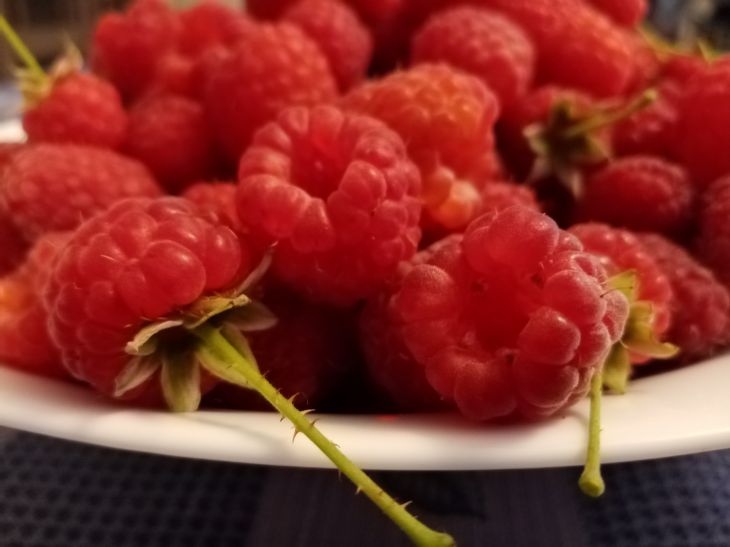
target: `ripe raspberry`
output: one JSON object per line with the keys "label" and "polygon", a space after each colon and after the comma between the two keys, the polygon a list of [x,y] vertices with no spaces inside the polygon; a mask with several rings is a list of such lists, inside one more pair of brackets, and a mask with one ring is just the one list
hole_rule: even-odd
{"label": "ripe raspberry", "polygon": [[[230,229],[209,222],[199,215],[196,208],[186,200],[168,197],[154,200],[142,198],[124,200],[82,224],[74,233],[58,260],[46,285],[44,296],[51,334],[61,352],[63,364],[76,378],[89,383],[104,394],[147,403],[160,402],[158,375],[153,367],[148,375],[138,375],[138,383],[132,383],[126,392],[119,393],[120,374],[130,370],[130,361],[135,361],[127,346],[143,327],[160,320],[171,320],[188,307],[237,284],[251,269],[250,255],[244,255],[241,243]],[[191,341],[181,327],[163,330],[152,349],[172,351],[164,355],[166,373],[173,374],[184,367],[183,355]],[[141,349],[142,362],[146,352]]]}
{"label": "ripe raspberry", "polygon": [[246,0],[246,10],[258,19],[269,20],[275,20],[280,18],[288,7],[295,3],[297,0]]}
{"label": "ripe raspberry", "polygon": [[534,192],[530,187],[507,182],[491,182],[485,186],[481,194],[482,204],[480,213],[486,213],[492,211],[500,211],[509,207],[517,205],[539,211],[540,207]]}
{"label": "ripe raspberry", "polygon": [[[472,419],[485,420],[516,414],[528,417],[549,416],[584,396],[593,372],[606,356],[612,344],[621,336],[629,305],[622,293],[605,289],[606,274],[597,259],[584,252],[578,240],[559,229],[551,219],[535,211],[517,206],[479,217],[468,228],[463,239],[457,236],[439,245],[424,262],[414,264],[398,283],[387,305],[394,325],[394,336],[399,336],[415,361],[420,364],[430,385],[446,400],[453,401],[463,414]],[[372,361],[371,368],[383,365]]]}
{"label": "ripe raspberry", "polygon": [[252,23],[242,12],[212,0],[206,0],[179,13],[180,27],[178,48],[185,56],[198,57],[210,48],[218,45],[231,46],[245,33]]}
{"label": "ripe raspberry", "polygon": [[40,144],[30,146],[15,154],[4,171],[4,183],[0,189],[0,204],[29,241],[46,232],[72,229],[85,219],[123,198],[133,196],[157,196],[161,191],[144,166],[135,161],[109,150],[78,145]]}
{"label": "ripe raspberry", "polygon": [[337,86],[326,58],[315,43],[298,28],[287,23],[276,25],[257,25],[244,35],[229,56],[218,64],[208,83],[205,98],[205,105],[218,138],[232,161],[237,161],[257,128],[274,118],[282,108],[292,105],[312,105],[333,99],[336,95]]}
{"label": "ripe raspberry", "polygon": [[641,23],[647,14],[648,8],[647,0],[588,0],[594,7],[604,13],[617,23],[623,26],[630,27],[634,27]]}
{"label": "ripe raspberry", "polygon": [[174,95],[188,97],[196,99],[200,98],[200,84],[197,80],[196,68],[199,60],[174,52],[163,55],[159,62],[154,78],[145,91],[144,96],[148,97],[164,95]]}
{"label": "ripe raspberry", "polygon": [[70,233],[50,233],[37,240],[22,266],[13,274],[0,278],[0,362],[31,373],[60,378],[68,376],[61,365],[59,353],[49,336],[47,325],[47,314],[41,299],[41,292],[50,272],[49,268],[70,237]]}
{"label": "ripe raspberry", "polygon": [[163,0],[136,0],[124,14],[113,13],[103,16],[97,24],[92,41],[92,65],[95,71],[110,79],[126,98],[135,98],[147,88],[155,77],[160,59],[175,48],[179,32],[179,19]]}
{"label": "ripe raspberry", "polygon": [[238,211],[240,219],[258,242],[278,242],[273,262],[273,271],[282,282],[310,299],[346,306],[374,293],[395,270],[399,262],[413,256],[420,238],[419,222],[420,204],[417,198],[420,188],[418,171],[408,158],[402,140],[383,124],[366,116],[345,113],[333,107],[323,106],[314,108],[294,107],[284,110],[275,121],[262,128],[241,160],[239,170]]}
{"label": "ripe raspberry", "polygon": [[480,203],[479,192],[486,182],[492,179],[494,165],[493,146],[494,142],[493,127],[499,111],[496,98],[479,80],[445,65],[424,65],[393,73],[381,80],[365,84],[344,97],[342,103],[344,107],[381,119],[399,134],[407,144],[409,155],[421,170],[423,185],[422,197],[426,214],[423,222],[449,230],[462,229],[477,214]]}
{"label": "ripe raspberry", "polygon": [[724,177],[712,183],[702,197],[702,204],[699,216],[700,224],[700,230],[697,242],[698,253],[702,260],[711,268],[720,280],[730,287],[730,221],[730,177]]}
{"label": "ripe raspberry", "polygon": [[125,147],[126,152],[147,166],[161,184],[171,192],[178,191],[194,180],[203,179],[211,175],[215,162],[213,142],[203,108],[200,104],[188,98],[170,95],[166,96],[152,97],[139,103],[130,113],[129,131]]}
{"label": "ripe raspberry", "polygon": [[244,233],[244,228],[238,217],[236,206],[236,184],[225,182],[213,183],[201,182],[188,186],[181,196],[195,204],[201,212],[213,222],[227,226],[237,233]]}
{"label": "ripe raspberry", "polygon": [[637,300],[650,302],[653,307],[654,317],[653,330],[657,336],[666,332],[671,323],[671,307],[673,296],[672,289],[668,278],[652,256],[647,252],[639,239],[630,231],[614,228],[604,224],[591,223],[573,225],[568,231],[580,239],[586,251],[598,256],[607,272],[611,276],[632,270],[636,272],[638,283]]}
{"label": "ripe raspberry", "polygon": [[47,84],[50,88],[34,96],[30,101],[26,100],[26,107],[23,117],[23,126],[30,142],[52,142],[74,144],[87,144],[115,149],[119,147],[125,137],[127,126],[127,117],[122,105],[120,96],[114,87],[107,82],[92,75],[75,72],[69,74],[52,77]]}
{"label": "ripe raspberry", "polygon": [[631,156],[617,159],[590,177],[586,186],[585,194],[578,205],[578,215],[581,219],[599,221],[637,231],[650,231],[668,234],[680,234],[689,223],[693,214],[695,195],[694,188],[685,171],[680,167],[657,157],[645,156]]}
{"label": "ripe raspberry", "polygon": [[701,265],[682,248],[659,235],[653,234],[644,234],[639,237],[645,249],[656,261],[669,279],[674,295],[672,306],[672,326],[666,338],[679,347],[684,360],[696,360],[711,355],[721,346],[727,343],[730,332],[730,294],[727,288],[720,284],[711,271]]}
{"label": "ripe raspberry", "polygon": [[730,63],[717,63],[711,67],[695,76],[686,86],[678,107],[679,118],[675,143],[677,155],[689,171],[695,183],[703,188],[716,179],[730,173],[730,156],[726,152],[725,143],[730,142]]}
{"label": "ripe raspberry", "polygon": [[[248,339],[261,371],[272,384],[287,398],[294,397],[295,404],[301,408],[313,408],[322,405],[341,383],[353,361],[350,326],[351,320],[341,312],[302,301],[291,293],[267,290],[263,300],[277,318],[276,326],[263,331],[249,333]],[[211,395],[231,408],[267,409],[265,401],[253,391],[222,383]]]}
{"label": "ripe raspberry", "polygon": [[341,91],[346,91],[364,79],[372,54],[373,45],[370,33],[350,7],[338,1],[328,0],[301,0],[285,12],[284,20],[298,26],[317,43],[328,60]]}
{"label": "ripe raspberry", "polygon": [[3,275],[11,271],[22,262],[27,249],[27,244],[18,229],[5,212],[0,211],[0,250],[0,275]]}
{"label": "ripe raspberry", "polygon": [[526,93],[532,82],[535,62],[535,52],[532,44],[521,28],[502,15],[488,10],[469,7],[460,7],[441,12],[430,19],[414,37],[411,56],[412,62],[445,62],[480,78],[498,97],[503,107]]}

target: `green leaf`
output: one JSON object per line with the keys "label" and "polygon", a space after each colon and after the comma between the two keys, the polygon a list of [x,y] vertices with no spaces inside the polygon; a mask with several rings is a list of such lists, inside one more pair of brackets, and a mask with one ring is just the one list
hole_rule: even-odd
{"label": "green leaf", "polygon": [[225,323],[236,327],[239,331],[246,332],[253,332],[267,330],[273,327],[277,324],[278,320],[272,311],[262,303],[258,301],[252,300],[247,306],[233,311],[225,318]]}
{"label": "green leaf", "polygon": [[619,394],[625,394],[631,373],[631,365],[629,353],[625,347],[618,341],[612,348],[603,366],[603,385],[610,390]]}
{"label": "green leaf", "polygon": [[137,356],[130,359],[126,366],[122,370],[115,379],[114,386],[113,397],[117,398],[138,387],[148,380],[159,370],[161,363],[157,357],[153,356]]}
{"label": "green leaf", "polygon": [[173,354],[165,352],[160,376],[162,391],[169,409],[175,412],[192,412],[198,409],[201,400],[200,381],[200,371],[198,363],[195,357],[188,354]]}
{"label": "green leaf", "polygon": [[654,329],[654,312],[651,302],[645,301],[639,301],[632,304],[629,316],[621,342],[632,352],[642,356],[658,359],[669,359],[677,355],[679,348],[671,343],[657,341]]}
{"label": "green leaf", "polygon": [[244,294],[239,294],[233,297],[215,296],[203,297],[197,300],[193,305],[186,309],[184,314],[185,320],[185,328],[192,330],[205,323],[214,317],[218,316],[228,311],[246,306],[251,302],[250,298]]}
{"label": "green leaf", "polygon": [[613,289],[621,292],[628,300],[630,304],[636,301],[638,289],[638,283],[637,272],[634,270],[628,270],[611,277],[608,281],[608,286]]}
{"label": "green leaf", "polygon": [[125,352],[131,355],[138,356],[148,356],[153,354],[157,349],[156,335],[164,331],[184,325],[182,320],[162,320],[147,325],[137,332],[133,339],[125,345]]}

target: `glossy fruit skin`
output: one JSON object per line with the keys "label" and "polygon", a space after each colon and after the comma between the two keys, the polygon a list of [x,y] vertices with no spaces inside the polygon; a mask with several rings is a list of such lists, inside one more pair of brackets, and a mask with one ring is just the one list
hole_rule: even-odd
{"label": "glossy fruit skin", "polygon": [[185,97],[172,95],[162,95],[139,102],[130,112],[129,131],[125,146],[125,152],[148,167],[157,180],[170,192],[177,192],[193,181],[211,176],[215,168],[216,159],[212,134],[202,104]]}
{"label": "glossy fruit skin", "polygon": [[297,27],[288,23],[274,25],[262,24],[256,25],[239,40],[232,52],[216,65],[207,84],[204,103],[215,134],[230,161],[237,162],[257,129],[274,118],[281,109],[293,105],[312,105],[333,100],[337,94],[337,85],[327,60],[315,42]]}
{"label": "glossy fruit skin", "polygon": [[229,182],[197,182],[187,187],[181,196],[195,204],[201,212],[213,222],[225,225],[237,233],[244,233],[245,229],[238,217],[236,202],[236,184]]}
{"label": "glossy fruit skin", "polygon": [[48,94],[36,104],[23,113],[23,127],[31,143],[45,142],[75,144],[85,144],[114,149],[121,145],[126,135],[127,119],[119,94],[111,84],[93,75],[80,73],[72,73],[54,82]]}
{"label": "glossy fruit skin", "polygon": [[654,234],[640,234],[639,237],[646,251],[653,257],[670,281],[674,296],[672,303],[672,327],[668,332],[666,339],[680,348],[680,358],[690,362],[710,356],[730,340],[730,291],[720,283],[712,272],[703,266],[686,251],[662,236]]}
{"label": "glossy fruit skin", "polygon": [[638,283],[637,300],[651,302],[654,314],[653,330],[658,340],[669,328],[672,321],[672,308],[674,296],[669,278],[650,253],[648,253],[637,236],[630,231],[598,223],[586,223],[573,225],[568,231],[580,239],[586,251],[599,257],[608,274],[612,276],[628,271],[636,272]]}
{"label": "glossy fruit skin", "polygon": [[77,145],[49,144],[30,145],[14,155],[4,170],[4,183],[0,192],[0,206],[30,242],[43,233],[73,229],[83,220],[107,208],[123,198],[135,196],[156,196],[161,193],[160,188],[145,167],[136,161],[106,149]]}
{"label": "glossy fruit skin", "polygon": [[481,194],[482,203],[480,214],[495,211],[500,211],[509,207],[517,205],[539,211],[540,207],[534,191],[528,186],[508,182],[494,181],[486,185]]}
{"label": "glossy fruit skin", "polygon": [[700,229],[696,244],[698,255],[702,260],[706,264],[713,270],[715,274],[726,286],[730,287],[730,221],[730,177],[726,176],[712,183],[702,197],[699,218]]}
{"label": "glossy fruit skin", "polygon": [[364,78],[372,57],[373,41],[369,30],[360,20],[355,12],[348,5],[332,0],[301,0],[286,11],[283,19],[298,26],[317,43],[329,62],[339,87],[340,91],[344,92],[361,82]]}
{"label": "glossy fruit skin", "polygon": [[395,270],[399,262],[413,255],[420,239],[419,218],[421,206],[418,200],[420,180],[417,168],[407,157],[404,145],[399,136],[380,122],[370,117],[348,113],[334,107],[323,106],[314,108],[294,107],[282,111],[276,120],[261,129],[239,163],[238,217],[256,242],[276,245],[272,271],[285,285],[312,300],[346,307],[374,293]]}
{"label": "glossy fruit skin", "polygon": [[[166,197],[155,199],[140,198],[125,200],[85,222],[75,232],[59,257],[45,287],[44,296],[52,338],[61,352],[63,365],[73,376],[109,396],[113,394],[115,380],[131,357],[125,353],[125,346],[142,327],[153,321],[164,319],[202,297],[236,285],[255,265],[245,253],[238,237],[229,228],[206,221],[192,203],[181,198]],[[122,398],[160,404],[159,382],[156,375],[126,394]]]}
{"label": "glossy fruit skin", "polygon": [[621,334],[628,314],[628,303],[621,293],[605,290],[606,273],[596,258],[584,252],[579,240],[561,230],[547,217],[529,209],[517,206],[481,216],[470,225],[463,237],[453,236],[423,259],[417,258],[392,289],[387,307],[394,330],[434,390],[444,399],[453,403],[466,418],[488,420],[506,416],[533,418],[553,415],[585,395],[592,373]]}
{"label": "glossy fruit skin", "polygon": [[408,154],[419,167],[423,179],[424,227],[432,231],[462,230],[478,212],[481,188],[494,177],[494,138],[493,127],[499,113],[498,99],[478,79],[446,65],[436,64],[424,64],[390,74],[382,79],[367,83],[352,91],[342,99],[341,106],[380,119],[399,134],[408,146]]}
{"label": "glossy fruit skin", "polygon": [[480,78],[497,96],[503,107],[525,94],[532,83],[535,67],[535,48],[522,29],[505,16],[493,11],[465,6],[440,12],[428,20],[414,37],[411,50],[411,59],[413,63],[430,62],[444,62],[461,69]]}
{"label": "glossy fruit skin", "polygon": [[681,234],[689,224],[694,214],[696,192],[693,184],[685,170],[680,166],[657,157],[647,156],[627,156],[611,162],[588,179],[585,192],[578,206],[578,215],[580,219],[603,222],[637,231],[650,231],[668,234]]}
{"label": "glossy fruit skin", "polygon": [[59,353],[49,334],[47,324],[48,317],[42,299],[42,291],[57,255],[63,248],[70,237],[69,232],[48,233],[35,242],[22,265],[14,272],[0,278],[0,362],[23,371],[56,378],[67,378],[68,374],[62,366]]}

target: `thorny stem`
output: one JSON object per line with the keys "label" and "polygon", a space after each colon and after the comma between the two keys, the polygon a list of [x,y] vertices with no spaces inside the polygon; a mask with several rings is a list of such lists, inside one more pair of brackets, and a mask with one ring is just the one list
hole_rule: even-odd
{"label": "thorny stem", "polygon": [[602,495],[605,490],[605,484],[601,475],[600,460],[601,409],[601,404],[603,384],[603,364],[595,373],[591,381],[590,400],[589,436],[588,443],[586,461],[583,471],[579,480],[579,486],[585,495],[596,498]]}
{"label": "thorny stem", "polygon": [[224,361],[246,378],[249,387],[257,391],[280,413],[294,425],[296,431],[308,437],[343,473],[409,537],[414,545],[425,547],[455,547],[455,540],[447,534],[434,531],[423,524],[407,511],[403,505],[399,504],[349,459],[326,437],[321,433],[304,413],[300,411],[271,384],[263,376],[229,341],[220,330],[208,325],[201,325],[192,331],[201,341],[200,351],[209,353]]}
{"label": "thorny stem", "polygon": [[45,78],[46,74],[43,69],[17,33],[15,31],[4,16],[0,13],[0,32],[5,38],[11,47],[26,66],[34,75],[40,78]]}
{"label": "thorny stem", "polygon": [[657,94],[655,90],[649,89],[643,93],[624,107],[617,110],[590,117],[568,128],[564,133],[564,138],[573,138],[614,124],[645,108],[657,99]]}

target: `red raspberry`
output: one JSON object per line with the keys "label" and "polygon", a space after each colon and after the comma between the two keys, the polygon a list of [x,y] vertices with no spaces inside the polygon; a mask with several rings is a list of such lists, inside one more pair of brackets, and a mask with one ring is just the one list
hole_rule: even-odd
{"label": "red raspberry", "polygon": [[227,226],[237,233],[244,233],[244,228],[238,217],[236,206],[236,184],[225,182],[214,183],[200,182],[191,185],[180,195],[194,203],[211,221]]}
{"label": "red raspberry", "polygon": [[27,249],[27,245],[21,233],[5,212],[0,211],[0,250],[0,276],[14,269],[22,261]]}
{"label": "red raspberry", "polygon": [[180,22],[180,29],[178,47],[183,54],[188,56],[197,57],[212,47],[219,45],[232,46],[248,29],[253,24],[242,12],[212,0],[206,0],[181,12],[179,16]]}
{"label": "red raspberry", "polygon": [[161,190],[142,164],[109,150],[78,145],[39,144],[30,146],[15,154],[5,169],[0,195],[0,203],[14,223],[21,229],[27,239],[32,240],[47,232],[73,229],[83,220],[123,198],[133,196],[157,196]]}
{"label": "red raspberry", "polygon": [[334,75],[341,91],[346,91],[364,79],[372,54],[373,45],[370,33],[350,7],[338,1],[328,0],[301,0],[290,8],[284,16],[284,20],[297,25],[315,41],[328,59]]}
{"label": "red raspberry", "polygon": [[14,273],[0,279],[0,362],[28,372],[55,377],[66,377],[67,374],[61,365],[59,353],[49,336],[47,325],[47,314],[41,299],[41,292],[50,272],[49,268],[70,237],[70,233],[50,233],[37,240],[22,266]]}
{"label": "red raspberry", "polygon": [[610,227],[602,224],[591,223],[589,224],[578,224],[571,227],[569,231],[581,240],[585,250],[601,258],[603,265],[610,276],[632,270],[636,272],[638,283],[637,300],[651,302],[654,314],[653,330],[657,336],[667,331],[671,322],[671,307],[673,296],[671,285],[667,276],[654,259],[646,250],[636,235],[629,231]]}
{"label": "red raspberry", "polygon": [[419,221],[420,205],[417,198],[420,188],[418,171],[408,158],[402,140],[383,124],[366,116],[345,113],[333,107],[324,106],[315,108],[294,107],[283,111],[275,121],[262,128],[241,160],[239,171],[238,210],[240,220],[258,241],[277,242],[272,271],[286,284],[309,298],[339,305],[349,305],[374,293],[395,270],[399,262],[413,255],[420,239]]}
{"label": "red raspberry", "polygon": [[491,182],[484,187],[481,195],[482,205],[480,213],[486,213],[492,211],[500,211],[512,206],[517,205],[539,211],[540,207],[537,201],[534,191],[530,188],[526,186],[507,182]]}
{"label": "red raspberry", "polygon": [[315,43],[298,28],[287,23],[276,25],[257,25],[244,35],[229,56],[218,63],[208,83],[205,104],[217,136],[231,160],[236,161],[249,143],[255,130],[275,117],[282,108],[292,105],[312,105],[333,99],[337,93],[337,87],[326,58]]}
{"label": "red raspberry", "polygon": [[614,21],[619,24],[628,27],[634,27],[641,23],[647,14],[648,8],[647,0],[589,0],[590,4],[607,15]]}
{"label": "red raspberry", "polygon": [[144,91],[155,77],[159,62],[166,54],[175,48],[179,31],[179,22],[176,15],[163,0],[136,0],[128,9],[125,14],[113,13],[103,16],[99,21],[94,32],[92,44],[92,65],[95,71],[102,74],[112,81],[125,97],[134,98]]}
{"label": "red raspberry", "polygon": [[131,111],[128,137],[125,148],[126,152],[146,165],[164,187],[172,192],[178,191],[192,181],[205,178],[212,173],[215,161],[213,142],[203,108],[199,103],[184,97],[170,95],[153,97],[141,102]]}
{"label": "red raspberry", "polygon": [[[90,384],[103,393],[111,396],[115,395],[116,383],[133,358],[125,352],[125,347],[142,328],[156,321],[169,319],[207,295],[214,295],[237,284],[251,269],[251,256],[244,253],[241,243],[231,230],[205,220],[193,205],[183,199],[167,197],[154,200],[141,198],[125,200],[87,221],[78,228],[61,254],[46,285],[44,297],[52,336],[61,352],[63,364],[75,377]],[[158,374],[154,374],[122,395],[116,392],[118,398],[159,403]],[[169,339],[159,338],[158,348],[183,352],[190,342],[184,330],[165,330]],[[173,353],[165,359],[174,367]]]}
{"label": "red raspberry", "polygon": [[[261,371],[272,384],[287,398],[294,397],[296,405],[301,408],[312,408],[321,406],[342,382],[353,360],[350,326],[351,321],[341,312],[302,301],[290,293],[279,291],[268,291],[262,300],[276,316],[277,322],[274,327],[260,332],[252,332],[247,337]],[[221,384],[211,395],[224,403],[226,407],[264,409],[270,408],[263,399],[252,390],[240,388],[230,384]]]}
{"label": "red raspberry", "polygon": [[669,234],[680,234],[688,225],[692,217],[695,195],[694,188],[685,171],[680,167],[657,157],[645,156],[631,156],[617,159],[590,177],[583,198],[578,205],[578,216],[582,219],[604,222],[638,231],[651,231]]}
{"label": "red raspberry", "polygon": [[498,96],[504,107],[526,93],[532,82],[535,62],[535,52],[532,44],[521,28],[502,15],[488,10],[469,7],[461,7],[438,13],[428,21],[414,37],[411,58],[413,62],[445,62],[477,76]]}
{"label": "red raspberry", "polygon": [[118,148],[125,137],[127,126],[127,117],[122,105],[120,96],[114,87],[107,82],[92,75],[74,72],[53,79],[45,85],[50,85],[49,89],[26,104],[26,108],[23,117],[23,126],[30,142],[49,142],[87,144],[111,148]]}
{"label": "red raspberry", "polygon": [[280,18],[288,7],[295,3],[297,0],[246,0],[246,10],[259,19],[269,19],[274,20]]}
{"label": "red raspberry", "polygon": [[727,343],[730,332],[730,294],[727,288],[720,284],[711,271],[701,265],[682,248],[659,235],[653,234],[645,234],[639,236],[647,253],[654,258],[670,281],[674,296],[672,304],[672,326],[666,339],[678,346],[685,360],[696,360],[711,355],[721,346]]}
{"label": "red raspberry", "polygon": [[161,58],[158,64],[155,76],[145,92],[145,97],[163,95],[175,95],[199,99],[201,84],[197,80],[196,68],[199,60],[174,52],[170,52]]}
{"label": "red raspberry", "polygon": [[698,253],[701,258],[715,273],[720,280],[730,287],[730,221],[730,177],[726,176],[712,183],[702,197],[702,205],[699,217],[700,221],[700,231],[697,243]]}
{"label": "red raspberry", "polygon": [[346,108],[362,112],[382,120],[398,133],[407,144],[409,154],[421,170],[423,185],[423,200],[426,213],[425,222],[449,230],[457,230],[464,227],[477,213],[480,202],[479,193],[484,184],[492,179],[494,166],[493,145],[493,127],[499,111],[496,98],[479,80],[445,65],[424,65],[393,73],[381,80],[365,84],[344,97],[343,104]]}
{"label": "red raspberry", "polygon": [[715,65],[696,75],[685,87],[683,96],[679,102],[679,119],[675,144],[677,155],[687,168],[698,186],[704,187],[714,180],[730,173],[730,156],[726,152],[725,143],[730,142],[730,63],[716,63]]}
{"label": "red raspberry", "polygon": [[[455,237],[438,247],[424,262],[415,264],[399,281],[388,304],[395,335],[399,336],[415,361],[420,364],[430,385],[446,400],[453,401],[463,414],[471,419],[486,420],[514,414],[531,417],[552,415],[586,394],[592,373],[621,335],[628,312],[628,304],[622,293],[605,289],[606,274],[597,259],[586,253],[577,239],[560,230],[551,219],[535,211],[517,206],[481,216],[469,226],[463,238]],[[371,361],[370,366],[383,366]]]}

